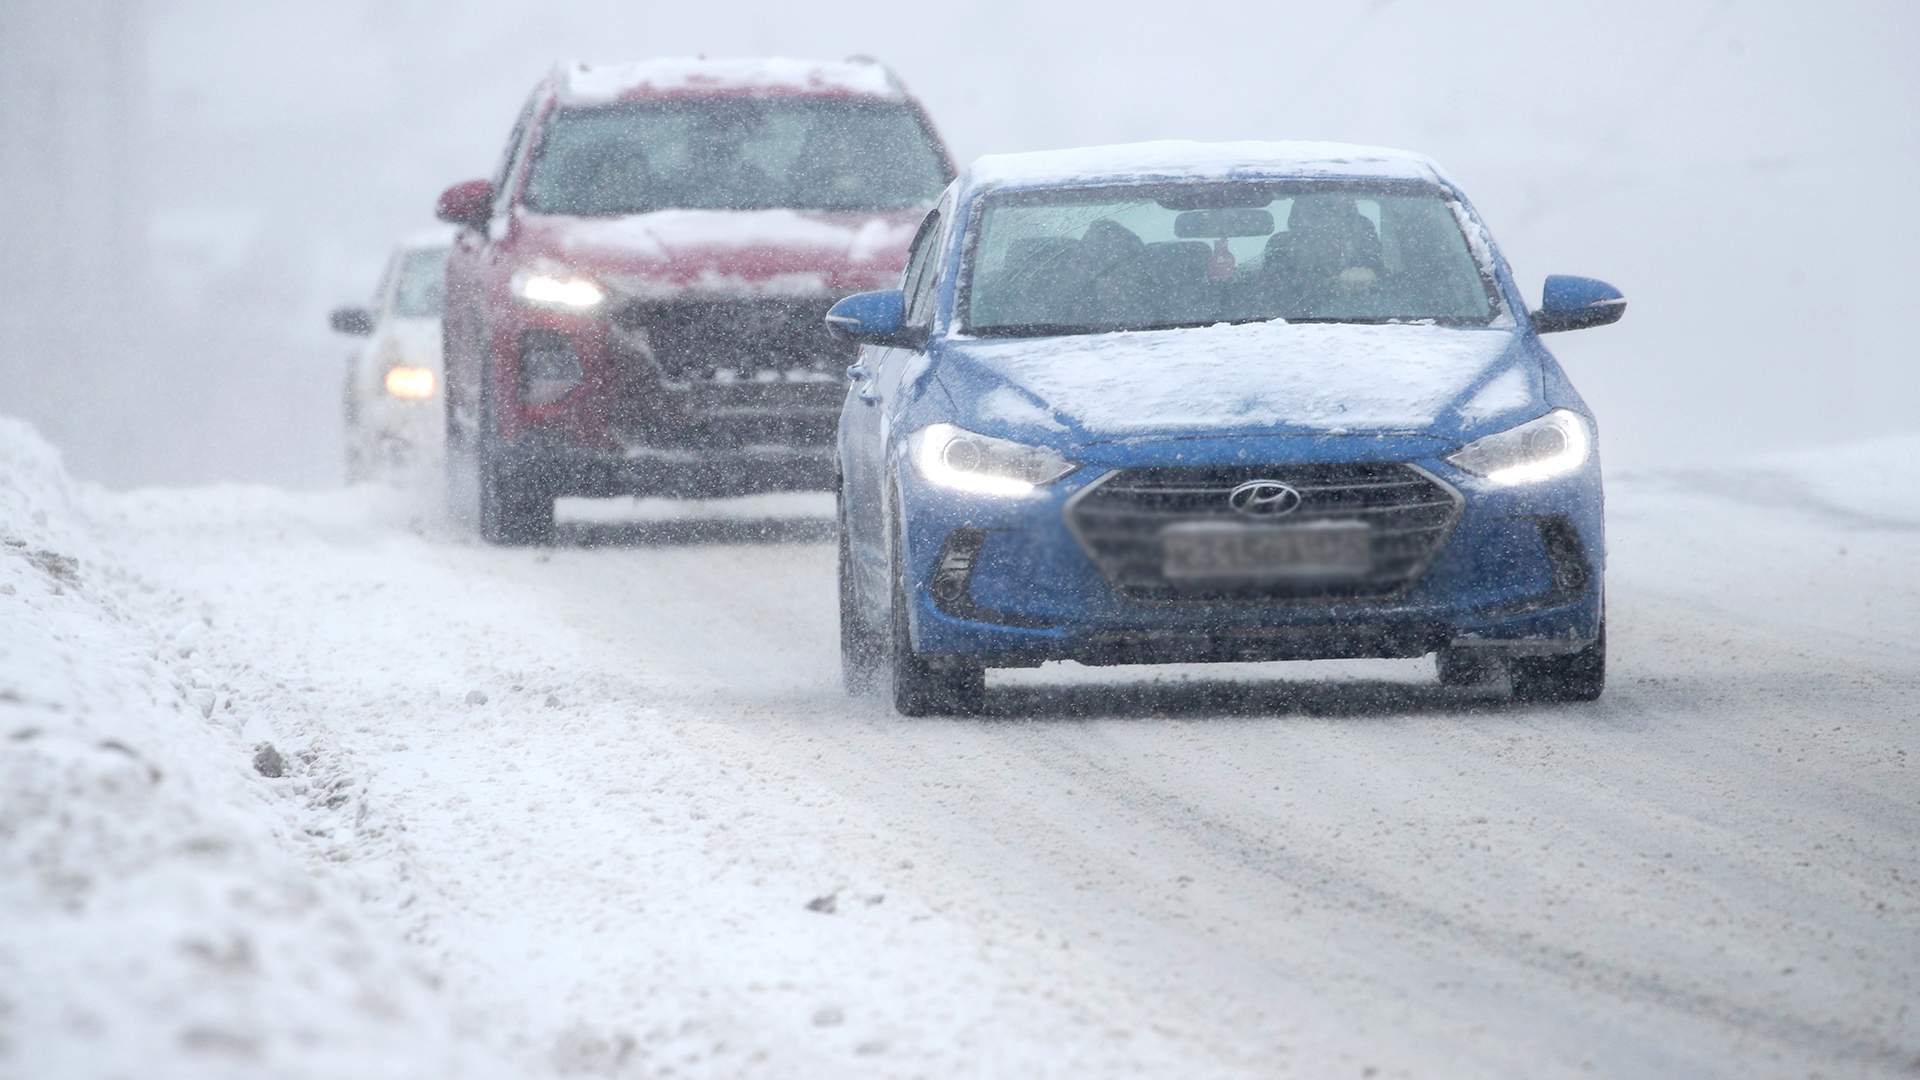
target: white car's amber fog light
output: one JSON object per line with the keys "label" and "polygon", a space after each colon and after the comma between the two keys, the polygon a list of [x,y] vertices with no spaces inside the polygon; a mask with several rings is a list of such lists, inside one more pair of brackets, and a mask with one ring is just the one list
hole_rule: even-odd
{"label": "white car's amber fog light", "polygon": [[1448,462],[1497,484],[1509,485],[1530,483],[1549,479],[1575,471],[1586,463],[1592,452],[1592,436],[1587,420],[1566,409],[1556,409],[1546,415],[1513,428],[1481,438],[1447,458]]}
{"label": "white car's amber fog light", "polygon": [[1076,466],[1051,450],[971,432],[951,424],[936,423],[915,432],[909,440],[910,456],[920,474],[934,484],[973,493],[1006,496],[1021,496],[1072,471]]}
{"label": "white car's amber fog light", "polygon": [[420,400],[432,397],[436,390],[437,378],[434,370],[424,367],[396,366],[387,371],[384,378],[384,387],[387,393],[393,397],[410,400]]}

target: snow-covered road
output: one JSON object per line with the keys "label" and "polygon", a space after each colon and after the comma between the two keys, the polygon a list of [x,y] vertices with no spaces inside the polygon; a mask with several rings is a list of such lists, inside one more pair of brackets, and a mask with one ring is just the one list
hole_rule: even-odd
{"label": "snow-covered road", "polygon": [[[393,492],[298,496],[257,488],[78,495],[75,513],[110,578],[77,577],[172,654],[193,658],[186,696],[229,724],[236,765],[324,888],[426,981],[394,1014],[438,1010],[467,1074],[710,1075],[1912,1075],[1920,1058],[1920,443],[1912,438],[1745,467],[1617,477],[1610,488],[1613,681],[1597,706],[1539,709],[1432,685],[1430,662],[997,674],[988,717],[908,721],[838,690],[830,546],[815,503],[773,500],[770,520],[582,522],[551,552],[477,546]],[[0,992],[0,1064],[77,1064],[62,1015]],[[181,1075],[302,1071],[297,1032],[272,1045],[172,1042]],[[442,1041],[368,1044],[360,1074],[442,1072]],[[88,992],[25,942],[0,937],[0,955],[54,973],[55,997]],[[0,730],[62,684],[57,673],[0,702]],[[282,779],[254,776],[244,755],[270,741],[289,763]]]}

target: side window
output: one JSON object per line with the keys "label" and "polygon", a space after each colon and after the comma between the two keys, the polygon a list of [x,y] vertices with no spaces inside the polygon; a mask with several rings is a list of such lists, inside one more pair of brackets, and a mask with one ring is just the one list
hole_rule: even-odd
{"label": "side window", "polygon": [[948,197],[923,221],[911,247],[902,289],[906,293],[905,316],[906,325],[918,328],[931,327],[937,290],[939,253],[944,246],[945,223],[950,214],[952,201],[950,192]]}
{"label": "side window", "polygon": [[376,320],[384,317],[396,279],[400,256],[396,253],[389,258],[383,270],[374,294],[371,306],[376,316]]}
{"label": "side window", "polygon": [[504,154],[491,181],[494,195],[493,213],[496,217],[505,212],[509,204],[508,183],[513,174],[515,165],[521,155],[538,98],[529,100],[517,118],[510,134]]}
{"label": "side window", "polygon": [[936,210],[929,213],[923,221],[911,247],[902,287],[905,294],[905,318],[907,325],[917,327],[931,324],[933,281],[937,275],[933,272],[934,256],[940,231],[941,214]]}

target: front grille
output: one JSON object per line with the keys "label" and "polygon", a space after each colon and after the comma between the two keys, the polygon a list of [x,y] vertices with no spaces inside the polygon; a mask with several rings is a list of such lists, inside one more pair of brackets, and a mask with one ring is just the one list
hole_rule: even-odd
{"label": "front grille", "polygon": [[693,450],[756,447],[823,447],[831,444],[844,391],[844,368],[851,360],[853,348],[832,338],[822,319],[833,298],[756,298],[629,302],[613,313],[615,374],[614,427],[632,444]]}
{"label": "front grille", "polygon": [[[1130,469],[1113,473],[1085,490],[1068,505],[1068,525],[1109,582],[1128,597],[1141,600],[1264,599],[1330,600],[1379,598],[1396,593],[1416,580],[1444,543],[1459,514],[1458,496],[1424,471],[1403,463],[1345,463],[1251,467]],[[1275,524],[1302,525],[1330,522],[1364,522],[1369,526],[1370,570],[1362,576],[1342,580],[1227,583],[1176,582],[1164,575],[1162,530],[1170,525],[1197,522],[1254,522],[1234,510],[1228,500],[1234,488],[1250,480],[1276,480],[1292,487],[1302,495],[1299,507]]]}
{"label": "front grille", "polygon": [[682,300],[663,302],[632,301],[612,314],[616,327],[625,332],[644,331],[663,374],[671,381],[700,382],[718,379],[749,380],[766,377],[761,373],[809,372],[839,380],[855,349],[831,336],[823,319],[835,298],[772,298]]}

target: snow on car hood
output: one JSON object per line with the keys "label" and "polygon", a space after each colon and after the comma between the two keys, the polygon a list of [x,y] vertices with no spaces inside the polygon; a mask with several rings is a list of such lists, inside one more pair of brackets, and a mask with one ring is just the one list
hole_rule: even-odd
{"label": "snow on car hood", "polygon": [[437,371],[442,365],[441,322],[438,317],[425,318],[393,317],[384,322],[373,340],[373,353],[382,361],[389,360],[410,366],[428,367]]}
{"label": "snow on car hood", "polygon": [[1040,418],[1063,424],[1088,441],[1253,431],[1297,434],[1407,432],[1453,435],[1465,426],[1542,406],[1540,380],[1510,328],[1463,329],[1424,325],[1289,324],[1277,321],[1197,328],[1029,339],[948,339],[936,371],[955,399],[969,401],[982,419],[1029,431],[1046,429]]}
{"label": "snow on car hood", "polygon": [[848,292],[896,286],[911,238],[925,211],[921,208],[870,212],[767,210],[737,211],[679,209],[603,218],[526,214],[518,220],[536,249],[554,260],[594,273],[619,291],[642,296],[672,295],[691,291],[763,295],[807,295]]}

